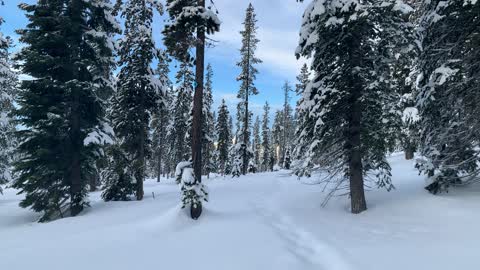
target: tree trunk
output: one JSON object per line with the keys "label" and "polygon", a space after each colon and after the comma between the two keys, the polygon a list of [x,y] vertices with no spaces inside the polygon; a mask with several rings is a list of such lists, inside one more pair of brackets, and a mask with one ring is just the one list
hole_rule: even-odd
{"label": "tree trunk", "polygon": [[245,101],[245,112],[244,129],[243,134],[244,132],[243,141],[244,146],[243,149],[243,161],[242,174],[245,175],[247,174],[248,166],[247,150],[248,142],[248,135],[247,137],[248,129],[248,120],[249,116],[248,109],[248,85],[246,90],[245,96],[246,94]]}
{"label": "tree trunk", "polygon": [[[203,98],[204,76],[205,33],[203,26],[197,28],[197,35],[196,56],[196,83],[193,104],[192,140],[192,158],[195,181],[197,183],[201,183],[202,165],[202,144],[201,140],[202,134],[202,114]],[[198,6],[205,7],[205,0],[198,0]]]}
{"label": "tree trunk", "polygon": [[[163,141],[163,140],[159,142],[158,160],[156,161],[158,162],[157,167],[157,182],[160,182],[161,177],[162,173],[162,166],[161,161],[162,163],[163,148],[163,144],[162,146]],[[163,112],[161,112],[161,118],[163,121]]]}
{"label": "tree trunk", "polygon": [[413,148],[410,144],[405,148],[404,152],[405,150],[405,159],[408,160],[412,160],[414,157],[414,146]]}
{"label": "tree trunk", "polygon": [[70,154],[72,159],[71,161],[70,174],[70,197],[71,195],[70,209],[71,215],[74,216],[78,215],[83,209],[82,200],[82,187],[81,170],[80,157],[81,143],[79,135],[80,135],[79,94],[77,89],[73,89],[73,101],[71,111],[71,132],[70,136],[71,152]]}
{"label": "tree trunk", "polygon": [[157,182],[160,182],[162,172],[161,169],[161,154],[162,156],[161,152],[162,152],[160,147],[160,149],[158,155],[158,159],[157,163],[158,161],[157,168]]}
{"label": "tree trunk", "polygon": [[[138,133],[139,144],[138,155],[136,162],[135,170],[136,186],[136,199],[139,201],[143,199],[144,194],[143,181],[144,183],[145,157],[145,139],[147,126],[143,122]],[[145,109],[145,92],[141,90],[140,95],[140,106],[142,118],[141,121],[147,117],[143,115],[147,113]]]}
{"label": "tree trunk", "polygon": [[361,124],[361,108],[359,102],[359,91],[357,90],[352,96],[351,105],[351,109],[349,117],[349,129],[347,141],[347,149],[349,153],[350,189],[351,203],[351,212],[355,214],[361,213],[367,209],[364,191],[363,166],[362,164],[361,141],[361,136],[360,132]]}
{"label": "tree trunk", "polygon": [[97,182],[98,176],[98,174],[96,174],[90,178],[90,184],[89,182],[90,192],[93,192],[97,190],[97,186],[98,180]]}

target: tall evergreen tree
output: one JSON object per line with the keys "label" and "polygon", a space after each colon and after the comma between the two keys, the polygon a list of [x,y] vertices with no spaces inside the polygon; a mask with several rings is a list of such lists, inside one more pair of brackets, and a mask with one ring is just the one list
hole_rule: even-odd
{"label": "tall evergreen tree", "polygon": [[280,166],[282,162],[282,147],[284,131],[284,125],[283,127],[284,120],[283,111],[279,110],[276,110],[272,126],[271,138],[272,148],[271,148],[274,154],[271,158],[273,158],[275,163],[276,164]]}
{"label": "tall evergreen tree", "polygon": [[136,187],[135,192],[137,200],[142,200],[144,195],[143,184],[145,177],[146,160],[150,153],[149,127],[151,116],[163,103],[165,87],[155,76],[151,66],[153,59],[160,56],[156,50],[152,34],[152,26],[154,9],[162,14],[162,7],[158,2],[141,0],[126,0],[121,6],[120,13],[125,22],[124,37],[119,40],[119,64],[121,68],[118,75],[117,91],[113,100],[112,121],[114,125],[115,134],[119,139],[120,146],[127,156],[127,160],[132,163],[131,169],[135,170],[130,174],[135,176]]}
{"label": "tall evergreen tree", "polygon": [[480,2],[475,0],[453,1],[443,1],[434,0],[423,2],[421,8],[420,33],[422,48],[419,64],[419,92],[417,96],[417,102],[420,112],[420,121],[421,155],[425,158],[416,165],[421,171],[429,176],[432,182],[425,188],[434,194],[440,192],[447,191],[450,186],[462,185],[479,179],[479,140],[478,131],[480,127],[479,114],[480,97],[478,90],[480,79],[479,59],[480,33]]}
{"label": "tall evergreen tree", "polygon": [[205,161],[203,165],[204,169],[204,173],[208,175],[212,170],[214,166],[213,162],[214,140],[214,134],[215,124],[212,109],[213,101],[213,97],[212,93],[213,89],[213,84],[212,80],[213,76],[213,71],[212,67],[209,63],[207,66],[206,80],[204,89],[203,104],[203,111],[202,115],[203,119],[202,132],[202,151]]}
{"label": "tall evergreen tree", "polygon": [[295,86],[295,88],[296,94],[300,96],[300,98],[307,87],[307,86],[310,81],[310,76],[311,74],[307,65],[308,64],[304,64],[301,69],[300,72],[300,73],[296,78],[298,82]]}
{"label": "tall evergreen tree", "polygon": [[229,127],[229,123],[230,117],[228,108],[223,98],[221,104],[218,110],[218,114],[216,126],[217,136],[218,136],[217,145],[218,159],[220,171],[223,175],[227,174],[227,168],[229,157],[229,150],[231,146],[232,139],[231,128]]}
{"label": "tall evergreen tree", "polygon": [[267,171],[269,169],[271,149],[270,133],[270,125],[269,121],[270,115],[270,107],[268,103],[269,102],[265,102],[264,109],[264,111],[262,119],[262,140],[261,144],[262,150],[261,164],[261,168],[263,171]]}
{"label": "tall evergreen tree", "polygon": [[190,65],[186,62],[182,62],[176,76],[176,81],[177,87],[175,90],[175,95],[173,101],[173,105],[172,132],[171,136],[173,136],[171,147],[173,151],[173,155],[175,164],[184,161],[188,161],[190,154],[190,143],[191,121],[190,114],[192,101],[194,77]]}
{"label": "tall evergreen tree", "polygon": [[[9,55],[9,49],[13,43],[8,36],[6,38],[0,31],[0,185],[9,182],[12,178],[11,171],[11,167],[13,159],[13,152],[15,144],[16,144],[14,134],[16,129],[14,122],[10,118],[10,114],[14,108],[13,104],[17,93],[16,86],[18,81],[17,74],[12,69],[12,64]],[[2,17],[0,15],[0,26],[4,22]],[[0,195],[2,192],[2,187],[0,186]]]}
{"label": "tall evergreen tree", "polygon": [[159,59],[158,65],[155,73],[160,81],[161,85],[165,86],[165,95],[164,99],[158,101],[163,103],[158,105],[152,116],[151,129],[152,127],[152,150],[153,148],[152,164],[156,172],[157,182],[159,182],[163,171],[161,169],[165,167],[168,150],[168,140],[167,140],[169,120],[170,120],[169,113],[169,106],[172,101],[171,92],[173,85],[169,77],[170,70],[169,65],[169,60],[165,54],[164,56]]}
{"label": "tall evergreen tree", "polygon": [[242,174],[246,174],[248,169],[249,157],[250,135],[249,137],[250,123],[249,98],[252,95],[257,95],[258,91],[254,83],[258,72],[255,65],[262,62],[255,54],[259,41],[257,34],[258,27],[256,25],[257,21],[255,12],[252,4],[249,4],[243,24],[245,29],[240,32],[242,36],[242,46],[240,50],[241,60],[236,65],[241,68],[241,72],[237,79],[241,84],[238,94],[238,98],[241,100],[239,113],[241,113],[241,118],[242,128],[241,132],[236,132],[239,136],[239,141],[236,143],[241,144],[236,148],[239,152],[236,154],[240,156],[237,160],[241,160]]}
{"label": "tall evergreen tree", "polygon": [[[303,97],[308,85],[310,82],[310,77],[311,73],[307,64],[304,64],[301,69],[300,73],[297,77],[297,82],[295,90],[298,97],[296,109],[296,118],[298,122],[302,123],[312,122],[308,119],[310,115],[303,110],[301,110],[301,105],[303,102]],[[306,146],[301,144],[297,146],[291,149],[297,149],[296,154],[297,155],[293,157],[296,161],[300,161],[305,153],[305,149],[300,148]],[[310,166],[299,163],[292,165],[295,167],[294,170],[297,175],[303,175],[304,173],[303,168],[308,168]],[[300,136],[299,136],[303,130],[296,127],[295,132],[296,142]]]}
{"label": "tall evergreen tree", "polygon": [[193,170],[186,170],[194,174],[194,181],[182,181],[188,186],[181,190],[193,190],[183,196],[188,196],[188,200],[184,200],[190,202],[192,213],[201,213],[202,205],[200,200],[206,196],[195,193],[195,190],[200,191],[204,190],[201,183],[202,167],[202,126],[204,75],[204,66],[206,34],[212,34],[219,31],[220,23],[216,13],[212,11],[212,7],[206,8],[206,0],[167,0],[167,5],[170,21],[165,27],[164,32],[164,41],[168,50],[173,56],[182,61],[186,61],[193,60],[188,51],[191,47],[195,47],[195,87],[193,107],[192,140],[192,162]]}
{"label": "tall evergreen tree", "polygon": [[95,173],[94,164],[104,133],[102,100],[98,96],[112,87],[110,75],[114,64],[112,35],[120,31],[111,13],[112,7],[107,0],[84,1],[80,0],[64,1],[42,0],[34,4],[21,4],[21,9],[27,12],[29,21],[27,28],[17,31],[21,36],[20,41],[27,44],[16,57],[20,64],[21,72],[32,76],[36,80],[22,81],[18,100],[19,108],[16,112],[20,123],[25,129],[18,132],[21,142],[18,148],[20,158],[15,167],[19,175],[13,186],[26,195],[20,204],[23,207],[31,207],[34,211],[42,212],[41,222],[68,215],[77,216],[88,204],[86,200],[88,179]]}
{"label": "tall evergreen tree", "polygon": [[280,154],[281,152],[280,164],[284,165],[284,158],[285,160],[287,150],[292,146],[292,144],[295,126],[293,119],[293,111],[290,105],[290,94],[293,90],[290,85],[288,81],[286,81],[283,86],[282,89],[284,93],[284,100],[282,116],[283,116],[282,126],[282,130],[280,146]]}
{"label": "tall evergreen tree", "polygon": [[313,57],[312,68],[315,72],[315,76],[304,92],[300,109],[305,114],[309,114],[310,118],[301,121],[300,149],[307,149],[305,165],[310,167],[308,160],[316,159],[330,174],[329,179],[336,182],[335,186],[349,189],[352,213],[359,213],[367,209],[364,192],[364,175],[375,171],[374,180],[379,187],[392,188],[390,167],[386,159],[386,154],[398,132],[400,118],[395,106],[398,102],[398,95],[389,83],[391,65],[409,44],[412,37],[408,16],[412,8],[398,0],[350,0],[348,1],[313,1],[304,14],[297,56]]}

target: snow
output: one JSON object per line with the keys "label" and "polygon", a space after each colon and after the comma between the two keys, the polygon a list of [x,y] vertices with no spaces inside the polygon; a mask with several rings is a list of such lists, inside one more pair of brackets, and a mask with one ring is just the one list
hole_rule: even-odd
{"label": "snow", "polygon": [[181,209],[179,188],[172,179],[162,179],[161,184],[149,179],[145,183],[145,200],[138,202],[102,202],[98,191],[90,194],[91,207],[79,217],[63,219],[43,224],[35,223],[38,215],[17,206],[21,196],[15,194],[17,190],[5,189],[5,196],[0,196],[0,237],[2,245],[0,269],[19,270],[36,269],[63,270],[67,265],[70,270],[105,269],[126,270],[141,269],[256,270],[382,270],[429,269],[442,270],[479,268],[478,249],[480,218],[477,211],[480,200],[480,186],[460,188],[440,196],[429,195],[423,188],[425,182],[413,167],[415,161],[405,161],[401,152],[388,158],[392,166],[395,191],[374,190],[367,192],[368,210],[360,215],[349,214],[347,197],[334,197],[324,209],[320,206],[326,194],[322,193],[322,186],[304,184],[284,170],[278,172],[249,175],[238,178],[218,177],[204,181],[210,186],[210,203],[205,203],[202,217],[196,221],[191,220],[187,209]]}
{"label": "snow", "polygon": [[456,74],[459,70],[457,69],[452,69],[444,64],[442,66],[436,69],[433,73],[434,74],[435,74],[438,76],[437,81],[437,85],[443,85],[448,79],[450,77]]}

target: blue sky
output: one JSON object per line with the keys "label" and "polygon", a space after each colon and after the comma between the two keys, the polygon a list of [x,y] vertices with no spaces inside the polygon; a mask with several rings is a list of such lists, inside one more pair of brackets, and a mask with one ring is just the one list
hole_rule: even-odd
{"label": "blue sky", "polygon": [[[305,60],[304,59],[296,60],[294,53],[298,40],[298,35],[302,16],[306,3],[300,4],[293,0],[253,0],[249,1],[237,0],[214,0],[215,4],[220,13],[219,15],[222,22],[221,31],[210,38],[218,41],[215,47],[207,49],[206,61],[212,64],[214,71],[214,87],[215,111],[223,97],[227,102],[233,115],[237,101],[236,96],[239,84],[236,80],[239,70],[235,63],[239,60],[239,51],[241,39],[239,32],[242,28],[242,24],[245,14],[245,10],[250,2],[254,5],[257,15],[259,31],[257,36],[260,40],[257,55],[264,62],[257,66],[260,72],[257,78],[256,85],[260,92],[257,96],[253,97],[251,106],[255,115],[260,115],[264,102],[268,101],[273,109],[280,109],[283,99],[281,88],[285,80],[289,80],[293,86],[296,82],[295,78]],[[35,0],[5,0],[5,6],[0,6],[0,16],[4,18],[6,22],[2,25],[2,33],[16,38],[15,29],[23,28],[27,22],[25,15],[17,6],[24,2],[31,3]],[[161,46],[161,31],[164,19],[157,16],[154,28],[154,35],[156,39],[157,45]],[[292,104],[296,97],[292,97]]]}

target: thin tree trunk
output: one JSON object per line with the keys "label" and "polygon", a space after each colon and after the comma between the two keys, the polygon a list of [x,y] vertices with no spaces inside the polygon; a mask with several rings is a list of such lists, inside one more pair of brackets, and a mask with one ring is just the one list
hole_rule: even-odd
{"label": "thin tree trunk", "polygon": [[[139,144],[139,149],[138,160],[136,160],[135,176],[136,180],[136,199],[139,201],[143,199],[144,193],[143,183],[144,179],[145,161],[145,143],[146,127],[143,122],[138,134]],[[141,91],[140,96],[140,103],[141,101],[140,107],[142,111],[142,115],[146,114],[145,107],[145,98],[144,91]],[[142,120],[146,118],[142,117]]]}
{"label": "thin tree trunk", "polygon": [[[205,42],[205,31],[203,27],[197,27],[197,35],[196,56],[196,84],[194,96],[193,107],[192,139],[192,157],[195,182],[201,183],[202,165],[202,141],[201,143],[202,132],[201,128],[202,124],[203,89],[204,85],[204,64]],[[198,0],[198,6],[205,7],[205,0]]]}
{"label": "thin tree trunk", "polygon": [[245,112],[244,131],[243,142],[244,146],[243,151],[243,166],[242,171],[243,175],[246,175],[248,167],[248,163],[247,165],[248,160],[247,156],[248,136],[247,137],[248,129],[248,120],[249,116],[248,109],[248,99],[249,101],[248,92],[249,92],[248,89],[249,87],[247,85],[245,96]]}
{"label": "thin tree trunk", "polygon": [[89,184],[90,188],[90,192],[93,192],[97,190],[97,182],[98,174],[96,174],[90,178],[90,182]]}
{"label": "thin tree trunk", "polygon": [[71,128],[72,128],[70,137],[71,149],[72,150],[70,154],[72,158],[71,164],[70,179],[71,186],[70,188],[71,198],[70,211],[72,216],[76,216],[83,210],[82,201],[82,183],[81,174],[80,153],[79,153],[81,146],[79,140],[80,129],[79,100],[79,94],[77,89],[73,89],[73,95],[72,114],[71,119],[72,123]]}
{"label": "thin tree trunk", "polygon": [[414,158],[414,151],[415,151],[413,146],[410,144],[408,144],[404,151],[405,151],[405,158],[406,160],[410,160]]}
{"label": "thin tree trunk", "polygon": [[160,147],[158,155],[157,173],[157,182],[160,182],[162,171],[161,165],[162,159],[162,147]]}
{"label": "thin tree trunk", "polygon": [[349,156],[350,186],[351,208],[351,212],[355,214],[361,213],[367,209],[364,191],[363,166],[362,164],[361,141],[360,126],[361,128],[361,108],[359,102],[358,91],[352,95],[351,105],[352,104],[349,120],[349,129],[347,141]]}

